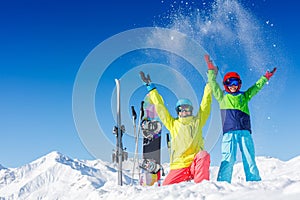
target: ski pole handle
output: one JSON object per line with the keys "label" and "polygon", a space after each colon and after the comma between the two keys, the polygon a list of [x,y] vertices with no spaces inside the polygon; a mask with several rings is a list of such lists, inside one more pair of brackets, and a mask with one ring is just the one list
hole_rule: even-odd
{"label": "ski pole handle", "polygon": [[169,134],[166,134],[167,146],[168,148],[172,147],[170,145],[170,139]]}
{"label": "ski pole handle", "polygon": [[132,107],[131,105],[132,115],[134,120],[136,120],[137,116],[136,112],[133,105]]}
{"label": "ski pole handle", "polygon": [[169,134],[167,133],[166,135],[166,139],[169,144],[170,141]]}
{"label": "ski pole handle", "polygon": [[141,113],[140,116],[141,121],[142,120],[144,116],[144,106],[143,108],[144,104],[144,101],[141,102],[140,113]]}

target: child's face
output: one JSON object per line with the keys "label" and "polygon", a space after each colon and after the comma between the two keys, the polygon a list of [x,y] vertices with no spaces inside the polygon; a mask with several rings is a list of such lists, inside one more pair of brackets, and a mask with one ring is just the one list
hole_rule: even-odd
{"label": "child's face", "polygon": [[228,86],[229,91],[232,93],[233,93],[237,92],[238,86],[232,85],[233,86]]}
{"label": "child's face", "polygon": [[182,105],[176,108],[178,109],[176,109],[178,112],[178,116],[182,118],[187,117],[192,115],[192,113],[193,107],[190,105]]}
{"label": "child's face", "polygon": [[183,117],[181,118],[187,117],[192,115],[192,112],[191,111],[187,111],[183,110],[184,111],[181,111],[178,113],[179,117]]}

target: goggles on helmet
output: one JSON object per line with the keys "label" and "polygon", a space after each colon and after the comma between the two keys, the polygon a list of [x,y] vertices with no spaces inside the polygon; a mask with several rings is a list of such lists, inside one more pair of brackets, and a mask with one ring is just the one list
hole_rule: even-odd
{"label": "goggles on helmet", "polygon": [[234,86],[232,85],[236,86],[239,86],[241,84],[241,80],[237,78],[228,78],[224,83],[224,85],[229,86]]}
{"label": "goggles on helmet", "polygon": [[182,105],[178,106],[176,110],[178,111],[176,112],[185,112],[183,111],[188,112],[192,112],[193,108],[192,106],[188,105]]}

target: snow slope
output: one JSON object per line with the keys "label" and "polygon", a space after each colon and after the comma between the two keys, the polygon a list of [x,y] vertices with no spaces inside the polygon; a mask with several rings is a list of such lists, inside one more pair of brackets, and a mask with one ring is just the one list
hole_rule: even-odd
{"label": "snow slope", "polygon": [[[8,168],[0,167],[0,200],[17,199],[120,199],[124,199],[128,200],[133,199],[207,199],[277,199],[300,199],[300,156],[285,162],[279,160],[275,158],[257,157],[257,162],[263,181],[259,182],[246,182],[244,178],[243,167],[240,162],[235,165],[232,184],[216,181],[218,167],[211,166],[211,180],[196,184],[192,182],[188,182],[160,187],[156,185],[151,187],[142,187],[135,184],[131,187],[131,175],[132,161],[127,161],[123,163],[124,171],[123,176],[124,186],[117,186],[117,167],[115,164],[106,162],[99,160],[82,160],[72,159],[58,152],[51,152],[51,153],[38,159],[33,162],[18,168]],[[168,173],[168,164],[165,164],[165,172]]]}

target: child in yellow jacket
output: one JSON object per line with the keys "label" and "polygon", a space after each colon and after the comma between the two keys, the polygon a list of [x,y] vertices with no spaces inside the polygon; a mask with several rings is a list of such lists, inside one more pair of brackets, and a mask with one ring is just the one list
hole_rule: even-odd
{"label": "child in yellow jacket", "polygon": [[202,129],[208,118],[210,113],[212,98],[211,89],[207,84],[205,87],[203,97],[200,107],[196,116],[192,116],[193,107],[191,101],[187,99],[179,99],[176,105],[176,109],[178,116],[177,118],[173,118],[165,106],[162,98],[158,92],[154,84],[152,83],[149,75],[146,77],[144,73],[140,71],[141,78],[147,87],[151,101],[155,106],[156,111],[164,126],[170,131],[171,139],[170,171],[162,184],[167,185],[192,180],[197,183],[201,182],[203,180],[209,180],[209,175],[210,155],[204,149],[204,143],[202,135]]}

